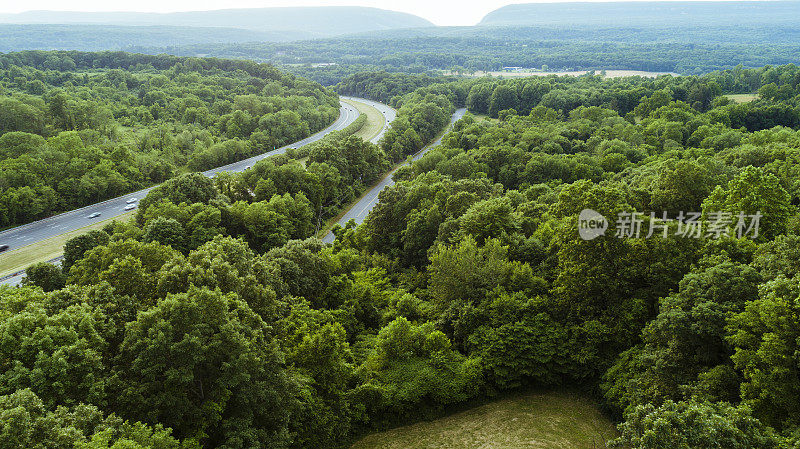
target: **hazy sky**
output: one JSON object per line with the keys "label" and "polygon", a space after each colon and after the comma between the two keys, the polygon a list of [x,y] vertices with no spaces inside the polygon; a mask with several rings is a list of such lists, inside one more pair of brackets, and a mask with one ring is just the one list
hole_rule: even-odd
{"label": "hazy sky", "polygon": [[351,0],[347,1],[327,0],[149,0],[125,1],[91,0],[34,0],[20,1],[0,0],[0,13],[16,13],[31,10],[112,11],[167,12],[232,8],[242,8],[284,6],[369,6],[411,13],[425,18],[437,25],[474,25],[487,13],[501,6],[514,3],[530,3],[535,2],[530,0],[478,0]]}

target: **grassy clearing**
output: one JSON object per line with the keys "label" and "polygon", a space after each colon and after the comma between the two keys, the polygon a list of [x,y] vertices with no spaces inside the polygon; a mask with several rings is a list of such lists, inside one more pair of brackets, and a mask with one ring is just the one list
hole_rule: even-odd
{"label": "grassy clearing", "polygon": [[469,113],[477,120],[483,120],[493,122],[499,122],[499,119],[495,118],[491,118],[488,114],[478,113]]}
{"label": "grassy clearing", "polygon": [[114,220],[123,221],[131,218],[136,211],[131,211],[116,217],[95,223],[33,244],[4,253],[0,259],[0,276],[4,276],[22,270],[35,263],[48,261],[63,255],[63,247],[66,241],[78,235],[84,234],[92,230],[99,229]]}
{"label": "grassy clearing", "polygon": [[525,449],[589,449],[605,447],[604,442],[619,436],[614,426],[600,411],[595,403],[580,394],[569,392],[540,392],[519,394],[482,405],[432,421],[419,423],[369,435],[354,444],[350,449],[465,449],[470,448]]}
{"label": "grassy clearing", "polygon": [[385,118],[382,113],[372,106],[360,102],[349,100],[342,100],[345,102],[356,108],[360,113],[365,114],[367,118],[366,122],[359,131],[353,135],[360,137],[364,140],[369,140],[373,138],[380,132],[383,127],[385,122]]}
{"label": "grassy clearing", "polygon": [[753,101],[758,98],[758,94],[729,94],[724,96],[732,100],[736,103],[745,103]]}

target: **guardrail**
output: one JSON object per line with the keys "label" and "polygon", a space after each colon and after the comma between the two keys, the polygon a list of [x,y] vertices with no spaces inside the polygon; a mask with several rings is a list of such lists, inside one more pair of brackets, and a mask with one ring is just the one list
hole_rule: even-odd
{"label": "guardrail", "polygon": [[[0,283],[18,276],[25,274],[26,270],[27,269],[24,269],[1,277],[0,278]],[[60,261],[65,257],[63,255],[47,261],[45,261],[45,263],[54,264]]]}

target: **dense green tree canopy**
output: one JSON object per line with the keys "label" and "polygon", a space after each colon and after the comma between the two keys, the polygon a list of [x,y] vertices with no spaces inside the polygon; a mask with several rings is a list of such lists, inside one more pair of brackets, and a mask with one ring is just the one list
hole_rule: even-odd
{"label": "dense green tree canopy", "polygon": [[[24,288],[0,288],[0,429],[27,445],[49,444],[49,428],[66,430],[76,447],[325,448],[341,447],[367,431],[429,418],[471,400],[482,400],[512,389],[579,385],[597,394],[612,417],[620,421],[621,448],[796,447],[800,423],[799,321],[800,187],[796,68],[792,66],[687,77],[604,79],[598,76],[456,81],[378,74],[358,76],[352,92],[387,97],[398,107],[398,117],[379,145],[362,142],[349,129],[309,146],[258,162],[245,172],[208,178],[192,172],[172,178],[143,197],[135,219],[111,224],[67,242],[63,268],[32,266]],[[397,171],[362,225],[337,228],[332,246],[313,237],[397,161],[417,152],[446,127],[455,108],[465,106],[474,112],[455,124],[440,145]],[[235,96],[220,132],[237,134],[265,114],[257,94]],[[759,235],[736,235],[736,221],[722,222],[722,214],[761,214]],[[43,140],[6,132],[7,154],[22,154]],[[734,104],[719,93],[771,85],[754,102]],[[46,145],[83,145],[85,132],[47,136]],[[586,208],[604,216],[602,233],[586,236]],[[208,146],[236,155],[240,142],[234,136]],[[112,71],[116,83],[136,83],[138,70]],[[171,86],[168,73],[153,73],[147,83]],[[154,89],[145,93],[149,109],[165,100]],[[278,93],[290,76],[260,87]],[[96,417],[89,426],[70,414]],[[243,63],[241,71],[268,69]]]}
{"label": "dense green tree canopy", "polygon": [[167,180],[183,169],[204,170],[253,156],[303,138],[326,127],[338,114],[338,100],[332,92],[312,82],[279,72],[271,66],[240,61],[136,55],[121,53],[20,52],[0,56],[0,227],[19,224],[117,196]]}

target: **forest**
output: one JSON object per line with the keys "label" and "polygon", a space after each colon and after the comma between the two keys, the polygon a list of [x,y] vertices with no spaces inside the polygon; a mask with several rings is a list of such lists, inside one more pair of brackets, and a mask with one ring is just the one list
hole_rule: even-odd
{"label": "forest", "polygon": [[125,194],[165,181],[180,173],[205,170],[260,154],[306,137],[328,126],[339,114],[338,96],[316,83],[279,71],[271,66],[249,62],[120,53],[43,52],[33,51],[0,55],[0,227],[9,227]]}
{"label": "forest", "polygon": [[[625,448],[796,448],[800,443],[800,167],[800,68],[791,65],[750,69],[740,67],[699,76],[607,79],[599,76],[456,80],[381,73],[353,75],[335,88],[392,103],[399,115],[378,146],[343,134],[309,148],[264,160],[242,173],[208,178],[194,172],[172,177],[144,197],[132,222],[117,222],[66,242],[62,267],[44,264],[29,267],[23,288],[0,287],[0,437],[9,447],[122,448],[342,448],[365,432],[434,417],[456,406],[519,389],[576,387],[597,398],[619,425],[620,437],[610,445]],[[471,111],[421,160],[400,168],[363,225],[336,227],[332,246],[314,238],[320,223],[397,163],[442,133],[457,106]],[[589,208],[610,219],[609,232],[591,240],[579,237],[579,214]],[[719,220],[739,214],[761,217],[758,232],[738,236],[733,223]],[[682,235],[679,221],[656,220],[696,212],[701,236]],[[617,218],[639,212],[644,235],[625,238]],[[754,102],[736,103],[725,94],[759,92]]]}
{"label": "forest", "polygon": [[637,70],[686,74],[704,74],[714,70],[730,69],[740,64],[747,68],[796,63],[800,49],[797,44],[799,36],[796,27],[782,23],[762,24],[722,22],[699,27],[670,22],[659,25],[650,24],[637,27],[575,24],[527,26],[495,26],[416,28],[303,41],[274,43],[246,42],[227,44],[170,45],[163,47],[132,47],[136,51],[154,54],[164,52],[189,56],[201,54],[229,58],[243,58],[276,64],[289,71],[327,85],[335,84],[347,76],[361,72],[381,70],[393,72],[420,73],[445,70],[467,74],[477,71],[496,71],[508,66],[560,71],[569,70]]}

